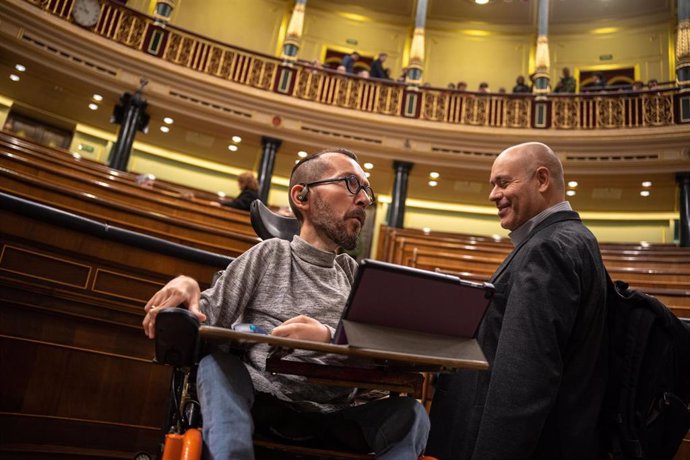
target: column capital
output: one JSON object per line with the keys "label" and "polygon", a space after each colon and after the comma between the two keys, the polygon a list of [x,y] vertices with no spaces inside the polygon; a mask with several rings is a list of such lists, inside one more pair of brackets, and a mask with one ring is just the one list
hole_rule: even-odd
{"label": "column capital", "polygon": [[262,147],[270,146],[276,149],[280,148],[282,144],[282,140],[280,139],[267,136],[263,136],[262,135],[261,140]]}
{"label": "column capital", "polygon": [[689,184],[690,182],[690,171],[685,171],[681,172],[677,172],[676,175],[676,182],[679,184]]}
{"label": "column capital", "polygon": [[393,163],[393,169],[397,171],[400,171],[405,173],[409,173],[415,164],[411,162],[402,161],[398,160],[394,160]]}

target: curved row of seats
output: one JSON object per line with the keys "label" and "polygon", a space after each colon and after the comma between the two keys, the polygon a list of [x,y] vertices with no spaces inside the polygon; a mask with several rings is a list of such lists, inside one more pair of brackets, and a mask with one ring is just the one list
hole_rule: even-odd
{"label": "curved row of seats", "polygon": [[248,213],[227,208],[212,207],[206,198],[191,200],[181,198],[180,193],[167,190],[150,190],[139,187],[131,174],[118,172],[93,162],[76,161],[70,154],[50,149],[2,134],[0,140],[0,190],[9,193],[92,218],[194,247],[233,256],[237,256],[259,241],[250,224]]}
{"label": "curved row of seats", "polygon": [[[378,259],[419,268],[454,273],[471,280],[486,281],[512,249],[510,241],[503,241],[463,234],[441,233],[426,233],[419,230],[383,227],[380,234]],[[612,278],[626,281],[636,288],[656,296],[670,307],[680,317],[690,317],[690,249],[664,245],[611,244],[603,243],[600,248],[604,262]]]}

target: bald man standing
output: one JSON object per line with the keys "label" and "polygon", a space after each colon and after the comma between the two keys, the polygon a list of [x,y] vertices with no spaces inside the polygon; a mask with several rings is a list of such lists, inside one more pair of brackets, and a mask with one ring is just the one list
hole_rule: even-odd
{"label": "bald man standing", "polygon": [[519,459],[603,459],[597,428],[605,390],[608,360],[605,326],[606,306],[606,276],[597,241],[565,199],[563,169],[558,157],[544,144],[532,142],[514,146],[502,152],[493,163],[490,181],[492,188],[489,198],[497,207],[501,226],[509,230],[514,249],[491,277],[496,293],[478,332],[478,339],[490,363],[489,371],[470,370],[440,376],[430,413],[432,424],[427,453],[442,459]]}

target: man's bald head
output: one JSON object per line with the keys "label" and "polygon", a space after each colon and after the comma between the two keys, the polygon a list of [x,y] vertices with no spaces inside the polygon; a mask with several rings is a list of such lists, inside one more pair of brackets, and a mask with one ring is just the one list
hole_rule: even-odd
{"label": "man's bald head", "polygon": [[494,202],[499,210],[499,217],[503,227],[512,231],[518,228],[527,221],[549,207],[564,201],[564,182],[563,169],[559,159],[546,144],[535,142],[530,142],[511,147],[503,151],[496,159],[492,167],[490,181],[493,187],[488,199]]}
{"label": "man's bald head", "polygon": [[545,144],[538,142],[528,142],[510,147],[500,154],[497,159],[503,156],[510,157],[514,160],[523,162],[525,169],[534,170],[542,166],[549,170],[553,184],[553,192],[558,195],[563,199],[565,191],[564,171],[562,164],[557,156],[550,147]]}

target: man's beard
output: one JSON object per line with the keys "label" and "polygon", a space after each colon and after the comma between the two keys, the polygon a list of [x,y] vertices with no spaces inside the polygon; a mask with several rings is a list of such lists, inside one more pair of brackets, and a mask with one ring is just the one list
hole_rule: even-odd
{"label": "man's beard", "polygon": [[359,218],[363,226],[366,216],[365,211],[359,207],[345,214],[342,220],[336,220],[325,202],[317,195],[314,200],[313,207],[314,211],[312,217],[312,221],[315,228],[318,232],[323,234],[341,247],[347,250],[353,250],[356,246],[358,237],[361,230],[361,225],[357,231],[348,232],[349,219],[353,217]]}

